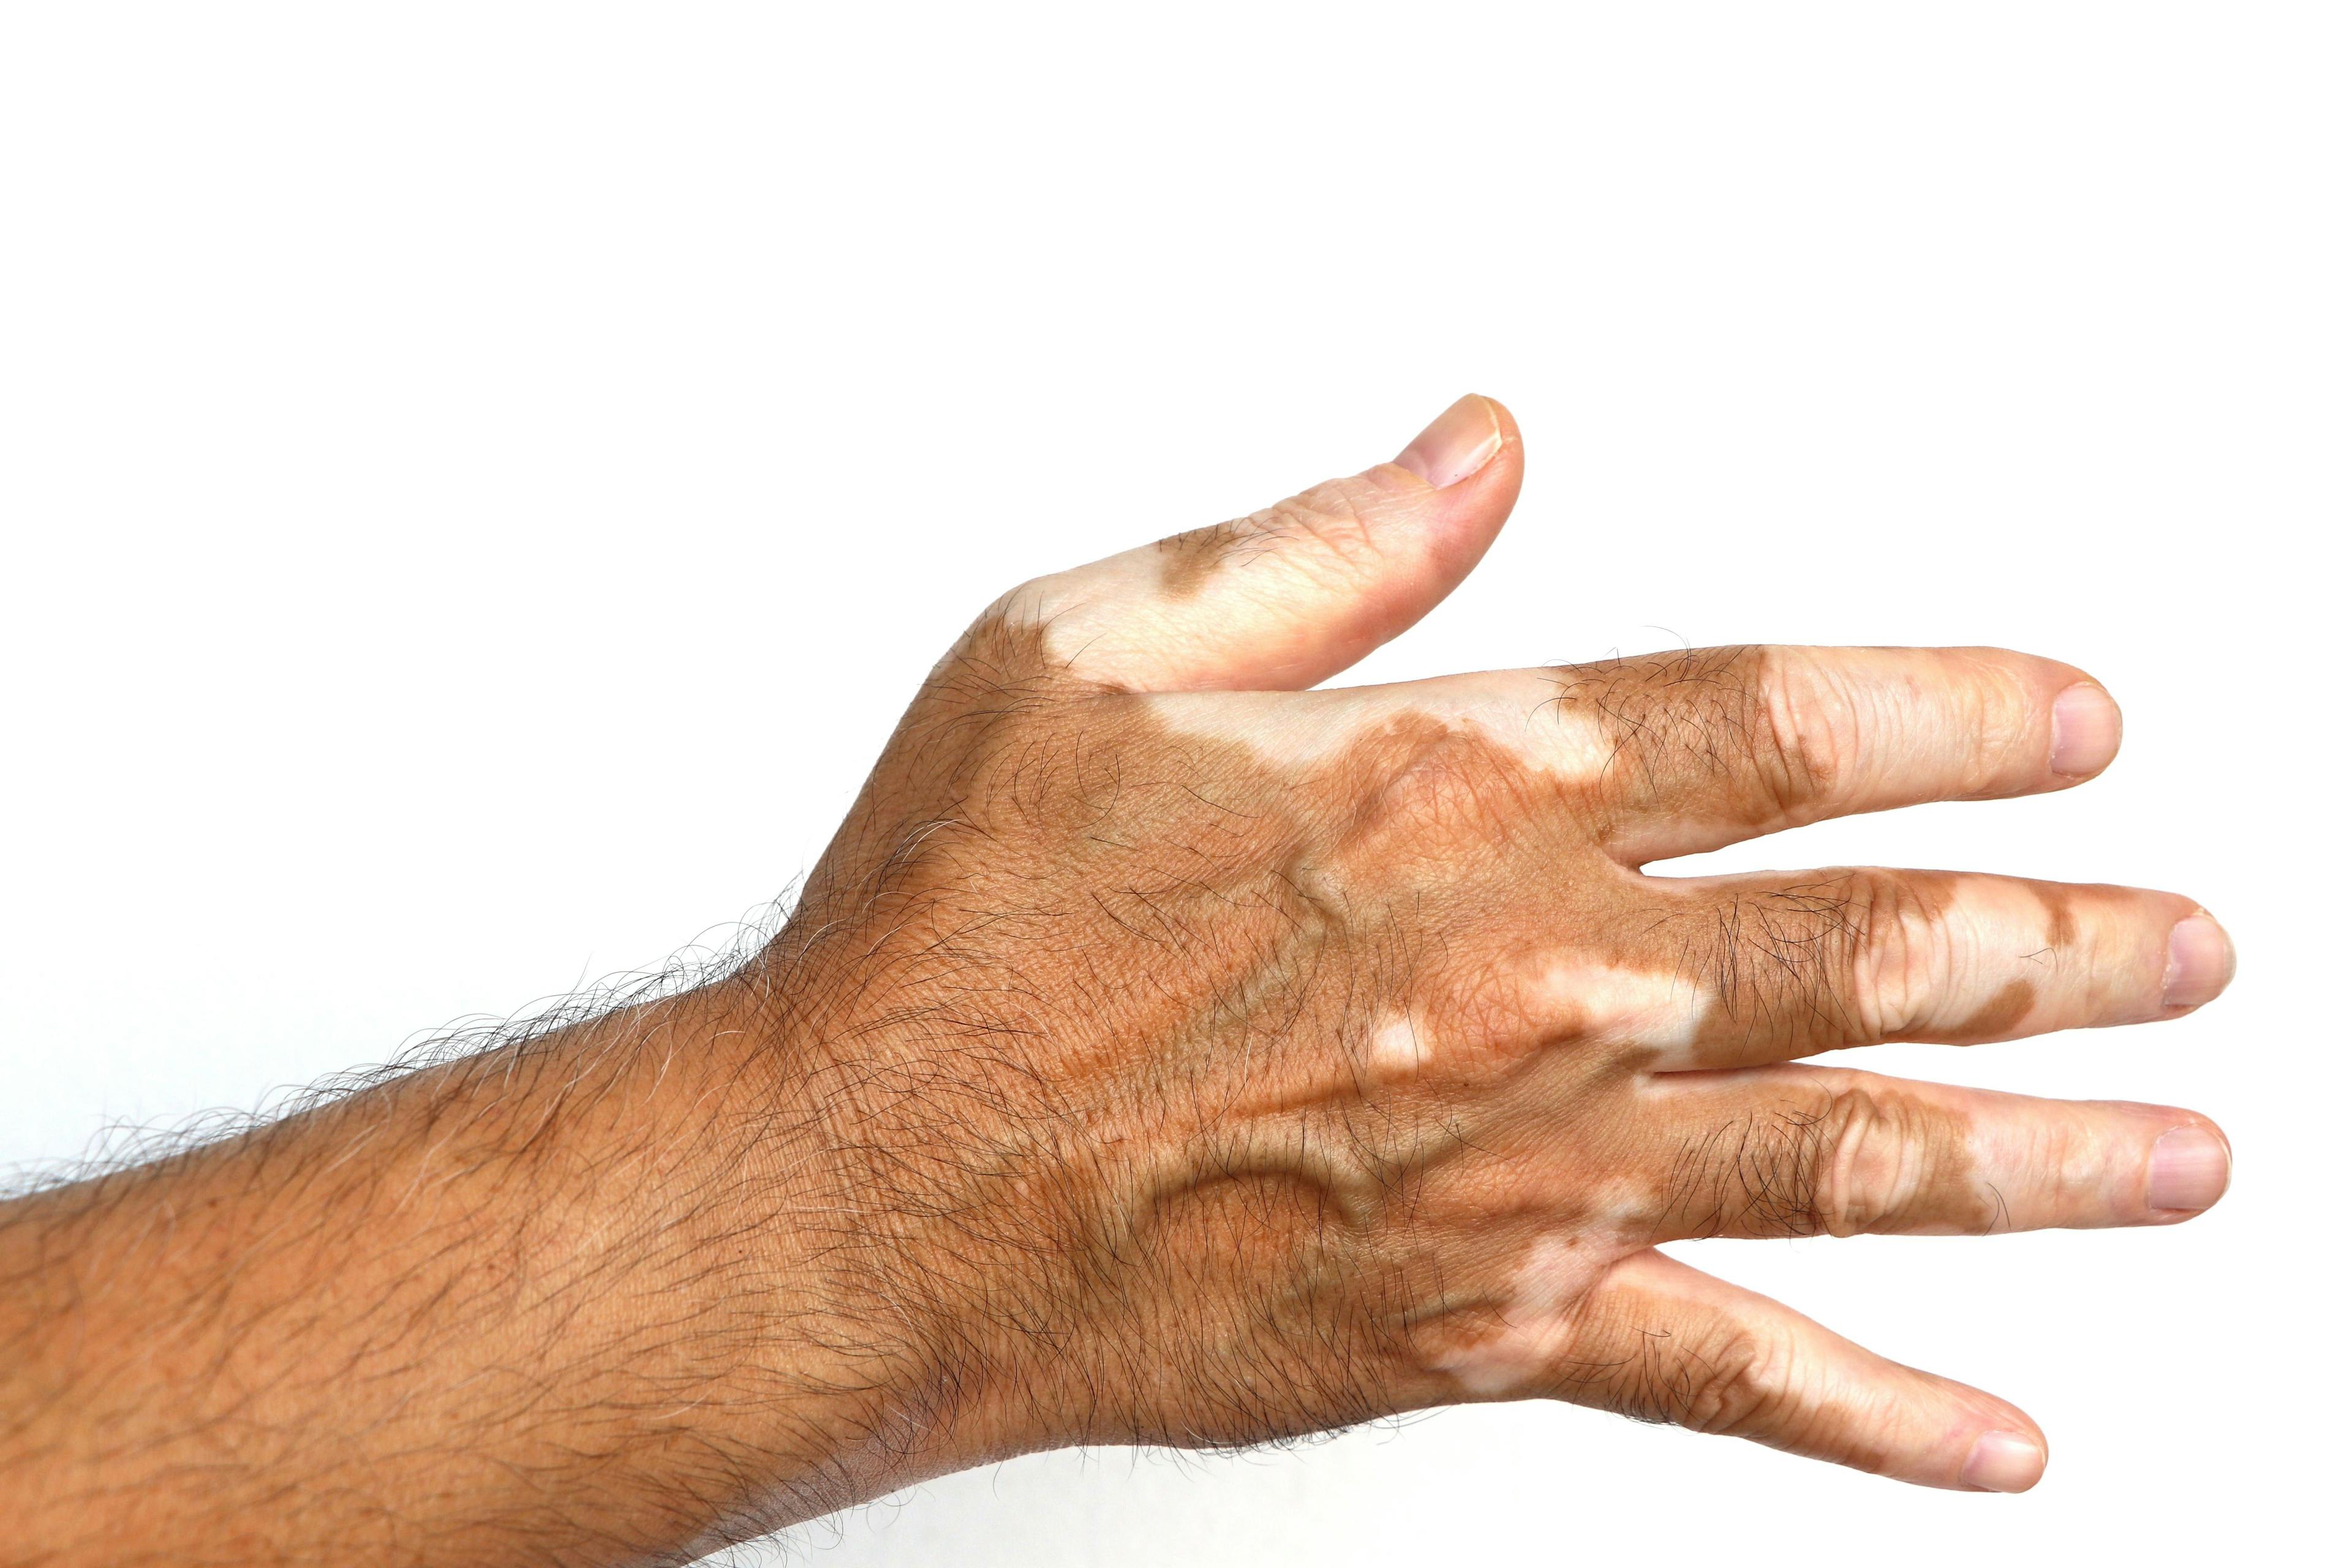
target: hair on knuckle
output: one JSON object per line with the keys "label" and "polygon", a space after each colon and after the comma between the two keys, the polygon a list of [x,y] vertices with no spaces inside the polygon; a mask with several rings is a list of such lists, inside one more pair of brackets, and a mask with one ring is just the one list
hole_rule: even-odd
{"label": "hair on knuckle", "polygon": [[1748,1110],[1684,1142],[1668,1173],[1661,1200],[1662,1213],[1677,1232],[1699,1238],[1719,1236],[1755,1237],[1801,1237],[1821,1234],[1827,1224],[1820,1197],[1834,1131],[1823,1113],[1797,1107]]}
{"label": "hair on knuckle", "polygon": [[1743,1324],[1717,1321],[1702,1331],[1693,1328],[1657,1327],[1636,1331],[1633,1354],[1610,1367],[1597,1402],[1635,1420],[1675,1426],[1708,1435],[1750,1436],[1766,1429],[1786,1390],[1785,1359],[1757,1331]]}

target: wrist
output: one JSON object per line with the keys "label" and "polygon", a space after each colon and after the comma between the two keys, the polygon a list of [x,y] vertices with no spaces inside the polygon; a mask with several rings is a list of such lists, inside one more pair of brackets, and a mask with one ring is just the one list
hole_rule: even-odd
{"label": "wrist", "polygon": [[1078,1309],[1079,1213],[1071,1135],[1081,1121],[1006,1050],[979,1047],[926,1009],[886,1013],[803,955],[789,974],[754,966],[744,984],[759,1017],[740,1037],[756,1044],[746,1100],[769,1104],[748,1156],[774,1203],[762,1237],[773,1279],[796,1307],[779,1351],[801,1385],[824,1392],[828,1419],[852,1436],[828,1450],[845,1462],[825,1506],[837,1507],[939,1474],[1097,1435],[1069,1417],[1071,1370],[1096,1361],[1094,1322]]}
{"label": "wrist", "polygon": [[763,1529],[848,1506],[921,1480],[1038,1445],[1004,1418],[998,1338],[979,1302],[1004,1293],[997,1253],[974,1233],[996,1222],[953,1173],[961,1164],[938,1120],[955,1097],[940,1065],[911,1037],[863,1027],[811,1002],[824,987],[779,975],[758,960],[740,974],[677,1001],[693,1018],[684,1028],[710,1046],[690,1074],[652,1057],[646,1068],[661,1080],[663,1142],[688,1152],[667,1176],[700,1267],[691,1271],[697,1309],[737,1322],[744,1352],[717,1376],[710,1394],[736,1438],[773,1458],[774,1508]]}

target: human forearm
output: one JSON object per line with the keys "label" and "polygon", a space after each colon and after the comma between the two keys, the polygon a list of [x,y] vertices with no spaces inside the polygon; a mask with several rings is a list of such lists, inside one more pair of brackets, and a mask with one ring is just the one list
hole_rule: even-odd
{"label": "human forearm", "polygon": [[759,972],[415,1074],[221,1144],[28,1198],[1,1209],[1,1484],[15,1511],[12,1548],[31,1562],[221,1561],[618,1562],[679,1552],[730,1520],[737,1533],[820,1510],[838,1498],[836,1468],[879,1422],[898,1366],[873,1335],[845,1331],[825,1285],[844,1222],[806,1059]]}

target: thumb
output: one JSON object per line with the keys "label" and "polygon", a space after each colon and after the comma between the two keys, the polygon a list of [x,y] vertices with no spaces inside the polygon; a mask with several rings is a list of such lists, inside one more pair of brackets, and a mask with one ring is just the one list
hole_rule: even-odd
{"label": "thumb", "polygon": [[999,603],[1003,616],[1044,626],[1047,651],[1082,679],[1127,689],[1304,689],[1349,666],[1417,621],[1448,594],[1479,560],[1508,515],[1521,484],[1521,445],[1515,421],[1499,403],[1473,394],[1454,404],[1390,462],[1319,486],[1244,518],[1184,533],[1026,584]]}

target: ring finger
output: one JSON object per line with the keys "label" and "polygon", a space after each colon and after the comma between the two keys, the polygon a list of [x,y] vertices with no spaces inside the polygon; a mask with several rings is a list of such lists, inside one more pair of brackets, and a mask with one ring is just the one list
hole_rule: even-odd
{"label": "ring finger", "polygon": [[2217,1203],[2229,1183],[2229,1143],[2210,1121],[2185,1110],[2124,1102],[2051,1100],[1818,1067],[1783,1067],[1664,1076],[1652,1080],[1648,1121],[1664,1174],[1653,1210],[1657,1239],[1870,1234],[1971,1234],[2044,1228],[2084,1228],[2178,1223]]}
{"label": "ring finger", "polygon": [[2235,961],[2223,930],[2189,899],[2129,888],[2049,883],[1987,875],[1846,868],[1784,876],[1648,880],[1656,900],[1632,916],[1627,968],[1656,978],[1662,1002],[1627,1041],[1656,1047],[1655,1069],[1741,1067],[1790,1059],[1828,1049],[1899,1040],[1969,1044],[2066,1029],[2176,1017],[2210,1000],[2228,984]]}

